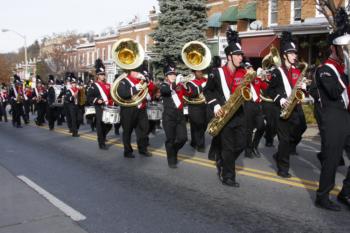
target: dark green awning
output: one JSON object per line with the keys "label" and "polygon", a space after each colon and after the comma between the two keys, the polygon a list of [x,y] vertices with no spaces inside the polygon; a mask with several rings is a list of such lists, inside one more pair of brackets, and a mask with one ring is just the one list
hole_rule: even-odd
{"label": "dark green awning", "polygon": [[211,15],[208,20],[207,26],[210,27],[215,28],[219,28],[221,27],[221,23],[220,19],[221,17],[221,13],[216,13],[212,15]]}
{"label": "dark green awning", "polygon": [[246,4],[244,8],[238,14],[237,19],[250,19],[255,20],[256,18],[256,2],[251,2],[253,3]]}
{"label": "dark green awning", "polygon": [[221,17],[220,21],[232,22],[236,22],[237,20],[238,12],[238,8],[234,6],[229,7],[226,11],[224,11]]}

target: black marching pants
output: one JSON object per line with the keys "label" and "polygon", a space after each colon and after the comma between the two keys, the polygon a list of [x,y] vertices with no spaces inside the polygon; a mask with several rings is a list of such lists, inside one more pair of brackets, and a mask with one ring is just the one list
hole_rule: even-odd
{"label": "black marching pants", "polygon": [[246,146],[246,129],[245,120],[244,116],[243,111],[239,110],[233,117],[224,127],[220,133],[221,148],[222,166],[223,164],[222,177],[224,179],[231,179],[235,180],[236,175],[235,168],[235,161],[239,156]]}
{"label": "black marching pants", "polygon": [[71,123],[70,122],[71,128],[72,133],[77,133],[80,126],[79,115],[79,107],[73,103],[70,103],[67,105],[70,117]]}
{"label": "black marching pants", "polygon": [[[257,148],[259,144],[260,140],[264,133],[265,129],[264,118],[262,110],[262,105],[251,101],[245,103],[244,107],[246,123],[247,131],[247,150],[253,151],[252,150],[253,148]],[[253,132],[255,128],[257,130],[254,134],[254,139],[253,136]]]}
{"label": "black marching pants", "polygon": [[3,102],[0,102],[0,119],[1,121],[3,116],[5,118],[3,119],[7,122],[8,121],[7,116],[6,108],[7,104],[7,101]]}
{"label": "black marching pants", "polygon": [[302,137],[302,133],[305,131],[306,127],[304,114],[301,105],[297,105],[294,109],[290,117],[286,120],[279,118],[277,126],[277,133],[279,142],[276,160],[277,164],[278,171],[288,173],[290,165],[290,153],[291,149],[295,144],[290,142],[295,142],[299,143]]}
{"label": "black marching pants", "polygon": [[123,133],[124,155],[132,154],[133,150],[131,144],[131,136],[134,128],[135,129],[138,149],[139,153],[146,153],[148,144],[148,137],[149,123],[147,114],[146,109],[139,109],[136,107],[121,107],[121,125],[123,129]]}
{"label": "black marching pants", "polygon": [[205,133],[207,125],[207,121],[206,116],[207,112],[207,108],[205,104],[202,104],[198,105],[189,105],[189,120],[190,124],[191,140],[191,144],[193,147],[204,148],[205,146]]}
{"label": "black marching pants", "polygon": [[166,138],[165,144],[167,155],[168,164],[173,165],[177,164],[177,154],[179,150],[183,147],[187,140],[187,136],[186,119],[184,115],[183,114],[182,110],[177,110],[174,112],[175,111],[167,112],[163,112],[163,127],[165,132]]}
{"label": "black marching pants", "polygon": [[[322,109],[321,128],[321,138],[323,145],[321,153],[324,160],[322,164],[319,184],[319,188],[317,191],[317,199],[328,199],[330,191],[334,188],[335,182],[336,171],[343,154],[343,151],[347,144],[349,144],[350,136],[350,113],[342,109],[329,108],[327,109]],[[343,189],[340,193],[350,195],[350,168],[349,168],[347,176],[344,181],[344,185]]]}
{"label": "black marching pants", "polygon": [[262,104],[263,112],[265,116],[266,122],[265,131],[265,135],[266,143],[273,143],[275,137],[277,133],[277,125],[279,117],[280,111],[279,107],[278,106],[277,107],[275,103],[263,102]]}
{"label": "black marching pants", "polygon": [[102,122],[103,110],[103,106],[95,106],[96,114],[96,127],[98,142],[100,144],[105,144],[107,134],[108,134],[112,127],[112,124],[104,124],[106,123]]}
{"label": "black marching pants", "polygon": [[12,118],[13,125],[17,127],[20,126],[21,126],[21,115],[24,118],[23,104],[22,103],[18,103],[14,101],[14,103],[12,105],[12,114],[13,120]]}
{"label": "black marching pants", "polygon": [[45,123],[45,115],[47,110],[46,109],[47,105],[45,104],[47,103],[42,101],[37,103],[37,123],[40,125]]}

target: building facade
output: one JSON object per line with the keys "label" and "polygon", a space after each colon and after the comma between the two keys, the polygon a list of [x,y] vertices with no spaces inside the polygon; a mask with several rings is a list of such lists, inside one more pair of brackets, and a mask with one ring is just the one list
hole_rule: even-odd
{"label": "building facade", "polygon": [[[229,26],[239,32],[242,39],[242,45],[246,55],[256,67],[260,65],[262,58],[269,53],[269,49],[272,44],[279,48],[279,37],[284,29],[292,32],[299,48],[299,57],[310,64],[318,63],[325,56],[324,52],[327,45],[326,39],[329,32],[327,19],[317,10],[316,0],[208,0],[207,4],[208,26],[207,31],[208,45],[213,55],[219,55],[225,59],[224,49],[227,44],[225,33]],[[67,60],[73,63],[75,68],[81,76],[91,75],[93,70],[93,66],[95,59],[100,58],[105,62],[108,73],[108,79],[110,83],[118,72],[114,62],[112,47],[117,40],[124,38],[131,38],[141,43],[146,53],[146,60],[151,61],[153,55],[150,47],[153,43],[152,38],[148,35],[157,27],[157,14],[153,9],[149,14],[148,20],[144,22],[133,22],[124,26],[118,27],[115,34],[97,37],[95,37],[93,43],[87,43],[79,45],[75,50],[67,53]],[[347,7],[349,0],[343,0],[343,5]],[[337,3],[342,0],[336,0]]]}

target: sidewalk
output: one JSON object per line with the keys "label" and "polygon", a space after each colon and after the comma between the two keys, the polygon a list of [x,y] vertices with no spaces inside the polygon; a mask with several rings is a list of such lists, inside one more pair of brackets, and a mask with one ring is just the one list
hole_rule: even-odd
{"label": "sidewalk", "polygon": [[62,212],[50,203],[43,197],[30,188],[24,183],[10,173],[10,172],[0,165],[0,185],[1,183],[0,192],[0,233],[87,233]]}

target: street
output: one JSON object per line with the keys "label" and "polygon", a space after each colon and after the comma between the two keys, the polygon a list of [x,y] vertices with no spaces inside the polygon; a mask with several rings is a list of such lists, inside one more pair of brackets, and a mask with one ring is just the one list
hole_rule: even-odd
{"label": "street", "polygon": [[[91,233],[144,232],[324,232],[350,232],[349,218],[350,212],[344,205],[342,212],[332,212],[319,209],[314,206],[315,192],[318,180],[320,166],[315,153],[321,148],[317,137],[306,136],[297,149],[299,156],[291,156],[291,179],[282,179],[276,175],[272,155],[277,148],[265,148],[263,139],[260,145],[263,158],[248,159],[241,155],[237,165],[239,169],[237,180],[241,184],[241,188],[233,188],[222,185],[218,180],[214,163],[208,160],[205,153],[195,152],[187,143],[182,150],[178,169],[169,169],[165,157],[163,130],[158,130],[156,135],[150,135],[150,151],[154,154],[151,158],[140,156],[135,149],[136,159],[124,159],[120,136],[114,136],[113,130],[109,133],[108,140],[109,151],[98,150],[95,132],[91,132],[87,125],[83,125],[79,132],[81,138],[72,138],[65,126],[49,131],[47,126],[38,127],[31,124],[21,129],[12,128],[11,123],[0,122],[0,166],[9,171],[12,175],[26,177],[87,218],[76,222],[84,231]],[[331,193],[334,200],[341,186],[347,167],[340,167],[337,176],[337,188]],[[0,233],[9,232],[1,216],[12,216],[0,206]],[[16,202],[15,189],[11,201]],[[206,141],[209,149],[210,137]],[[345,160],[348,167],[350,161]],[[0,188],[0,195],[4,190]]]}

